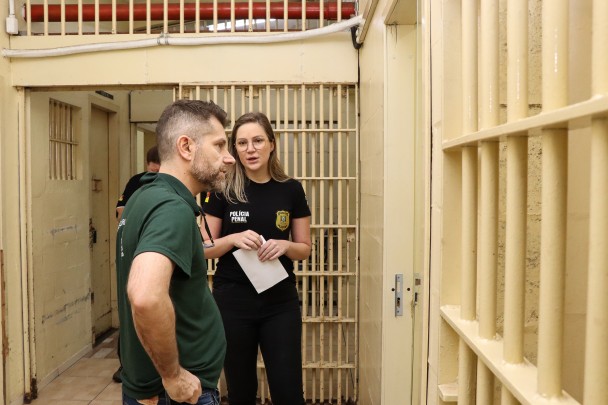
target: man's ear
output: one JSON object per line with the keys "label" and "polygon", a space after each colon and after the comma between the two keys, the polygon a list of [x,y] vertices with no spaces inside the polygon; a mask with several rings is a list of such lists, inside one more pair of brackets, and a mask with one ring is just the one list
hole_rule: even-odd
{"label": "man's ear", "polygon": [[176,144],[177,142],[177,150],[179,155],[185,160],[190,161],[193,159],[195,148],[193,140],[189,137],[185,135],[180,135],[177,139]]}

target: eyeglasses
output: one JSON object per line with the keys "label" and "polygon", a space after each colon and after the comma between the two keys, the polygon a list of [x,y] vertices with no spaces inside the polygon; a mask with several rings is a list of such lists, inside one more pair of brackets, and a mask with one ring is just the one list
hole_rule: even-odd
{"label": "eyeglasses", "polygon": [[203,248],[207,249],[208,248],[212,248],[215,246],[214,241],[206,220],[206,216],[202,210],[201,211],[202,215],[204,224],[205,230],[210,239],[210,243],[205,243],[203,240]]}
{"label": "eyeglasses", "polygon": [[[251,143],[252,147],[256,150],[260,150],[261,149],[265,146],[267,139],[263,137],[257,137],[253,139],[252,139]],[[240,138],[242,139],[238,139],[235,143],[235,147],[238,151],[242,152],[247,150],[249,146],[250,142],[245,139]]]}

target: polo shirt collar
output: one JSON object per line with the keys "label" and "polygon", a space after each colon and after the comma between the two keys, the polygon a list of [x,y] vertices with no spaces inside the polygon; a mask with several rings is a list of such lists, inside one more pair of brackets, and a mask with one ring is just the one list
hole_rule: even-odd
{"label": "polo shirt collar", "polygon": [[158,173],[148,172],[141,178],[140,182],[142,185],[154,182],[161,182],[165,183],[169,186],[186,202],[190,205],[196,217],[201,214],[201,209],[195,198],[183,183],[173,176],[165,173]]}

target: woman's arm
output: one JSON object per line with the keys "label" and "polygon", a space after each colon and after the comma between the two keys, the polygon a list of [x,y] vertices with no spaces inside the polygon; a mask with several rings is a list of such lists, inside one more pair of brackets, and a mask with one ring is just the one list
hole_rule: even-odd
{"label": "woman's arm", "polygon": [[284,255],[293,260],[303,260],[309,257],[311,250],[310,227],[310,216],[307,217],[292,219],[291,232],[291,240],[273,239],[267,241],[258,251],[258,256],[261,261],[272,260]]}
{"label": "woman's arm", "polygon": [[[214,240],[214,247],[204,248],[205,258],[209,259],[218,258],[228,252],[234,247],[240,248],[245,250],[258,249],[261,245],[260,235],[252,230],[248,230],[243,232],[227,235],[221,238],[220,236],[222,225],[222,219],[208,214],[206,214],[206,219],[209,226],[209,229]],[[201,234],[205,242],[209,243],[210,239],[203,227],[201,227]]]}

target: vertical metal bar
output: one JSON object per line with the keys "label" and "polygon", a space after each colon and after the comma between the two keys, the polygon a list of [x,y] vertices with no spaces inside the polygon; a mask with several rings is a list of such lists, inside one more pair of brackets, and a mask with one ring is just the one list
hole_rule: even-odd
{"label": "vertical metal bar", "polygon": [[61,0],[60,3],[60,14],[61,12],[60,21],[60,32],[62,36],[64,36],[66,32],[66,28],[65,5],[65,0]]}
{"label": "vertical metal bar", "polygon": [[116,0],[112,0],[112,15],[111,30],[112,34],[116,34],[117,32],[117,23],[116,4]]}
{"label": "vertical metal bar", "polygon": [[477,131],[478,127],[478,72],[477,68],[478,58],[478,26],[477,22],[478,18],[478,11],[477,0],[463,0],[462,5],[462,67],[463,77],[462,81],[463,93],[463,134]]}
{"label": "vertical metal bar", "polygon": [[[308,283],[309,279],[309,275],[304,275],[302,278],[302,315],[304,320],[307,320],[308,316],[309,294],[309,287]],[[307,156],[308,132],[302,132],[303,143],[302,146],[302,168],[301,172],[303,177],[310,177],[307,168]],[[302,330],[303,366],[309,365],[308,358],[308,323],[304,321]],[[306,130],[306,122],[308,118],[306,111],[306,84],[301,84],[301,128]],[[304,398],[308,398],[308,368],[304,367],[303,372],[303,380]],[[308,258],[303,261],[303,271],[305,274],[309,272],[310,268],[310,262]],[[305,191],[307,188],[307,180],[301,180]]]}
{"label": "vertical metal bar", "polygon": [[479,279],[479,299],[481,304],[479,308],[479,335],[485,339],[494,339],[496,334],[496,296],[497,268],[498,220],[498,142],[481,142],[481,171],[480,201],[479,254],[480,258]]}
{"label": "vertical metal bar", "polygon": [[[476,316],[477,226],[477,146],[462,148],[462,198],[461,295],[461,318],[468,320],[474,320]],[[463,81],[463,133],[475,132],[478,126],[477,75],[477,0],[463,0],[462,7],[462,59]],[[476,379],[475,356],[464,340],[460,339],[459,343],[458,405],[474,405]]]}
{"label": "vertical metal bar", "polygon": [[[353,401],[357,403],[358,383],[359,378],[358,365],[359,354],[357,349],[358,347],[359,337],[357,332],[358,326],[353,329],[355,329],[353,346],[355,349],[354,358],[355,370],[354,368],[353,387]],[[357,180],[355,184],[355,207],[360,207],[360,184],[359,180],[360,176],[360,169],[358,164],[354,165],[355,176]],[[354,292],[355,298],[354,302],[359,303],[359,283],[360,265],[359,260],[354,260],[355,270],[355,285]],[[360,154],[360,136],[359,119],[354,120],[356,130],[355,139],[355,155],[358,161]],[[357,209],[355,213],[356,240],[360,240],[359,215]],[[358,85],[355,85],[355,115],[359,113]],[[359,317],[359,305],[357,304],[354,309],[356,326],[358,325]],[[360,257],[360,250],[359,243],[355,243],[355,258]]]}
{"label": "vertical metal bar", "polygon": [[[567,129],[547,128],[542,131],[542,210],[540,266],[540,294],[538,340],[538,389],[540,395],[548,397],[560,397],[562,390],[563,324],[566,228],[567,158]],[[567,104],[568,67],[568,9],[569,5],[567,0],[555,0],[543,3],[542,16],[542,79],[543,111],[549,111]]]}
{"label": "vertical metal bar", "polygon": [[[328,135],[329,162],[328,167],[328,224],[335,224],[334,215],[335,215],[334,186],[334,164],[336,157],[334,147],[334,106],[337,98],[336,87],[329,87],[329,121],[328,128],[330,131]],[[334,228],[328,228],[327,231],[328,236],[327,241],[328,262],[327,273],[331,275],[334,271]],[[335,277],[331,276],[327,279],[328,288],[327,292],[328,310],[328,318],[333,317],[333,295],[334,281]],[[333,363],[333,352],[334,348],[333,341],[333,324],[327,324],[329,331],[328,363]],[[328,382],[328,399],[333,399],[333,372],[330,368]]]}
{"label": "vertical metal bar", "polygon": [[230,3],[230,26],[230,30],[231,32],[235,32],[235,27],[236,23],[235,16],[235,0],[231,0]]}
{"label": "vertical metal bar", "polygon": [[538,337],[538,388],[541,395],[548,397],[559,397],[562,391],[562,360],[565,263],[566,233],[567,150],[567,129],[544,129],[542,137],[542,184],[541,199],[542,209],[540,267],[540,309]]}
{"label": "vertical metal bar", "polygon": [[[149,34],[151,33],[151,0],[146,0],[146,33]],[[132,33],[131,30],[130,28],[130,33]]]}
{"label": "vertical metal bar", "polygon": [[[468,320],[474,320],[476,316],[477,241],[477,147],[463,147],[462,152],[462,232],[461,299],[461,318]],[[459,345],[458,403],[460,405],[474,405],[475,377],[475,355],[461,338]]]}
{"label": "vertical metal bar", "polygon": [[507,388],[503,385],[501,389],[501,405],[520,405],[519,401],[515,398]]}
{"label": "vertical metal bar", "polygon": [[43,3],[43,7],[44,11],[43,16],[44,14],[43,23],[43,30],[44,36],[48,36],[49,34],[49,26],[48,28],[49,23],[48,18],[49,20],[48,11],[48,0],[44,0]]}
{"label": "vertical metal bar", "polygon": [[[518,364],[524,362],[524,328],[526,249],[527,174],[528,143],[527,136],[512,136],[507,138],[507,167],[505,261],[504,326],[504,336],[503,357],[506,362]],[[507,121],[513,121],[526,117],[528,113],[528,0],[509,0],[507,8],[507,44],[508,48],[507,85]],[[507,405],[519,404],[503,384],[502,388],[502,404]]]}
{"label": "vertical metal bar", "polygon": [[476,404],[493,404],[494,390],[494,376],[488,367],[478,358],[477,361],[477,371],[476,394]]}
{"label": "vertical metal bar", "polygon": [[543,3],[542,12],[542,86],[543,110],[548,111],[565,106],[568,100],[568,93],[567,89],[568,79],[568,38],[569,34],[568,27],[568,0],[554,0],[552,1]]}
{"label": "vertical metal bar", "polygon": [[168,0],[163,0],[164,7],[163,10],[163,33],[168,33]]}
{"label": "vertical metal bar", "polygon": [[319,13],[320,11],[319,18],[319,28],[324,26],[324,7],[325,3],[324,1],[320,1],[319,4]]}
{"label": "vertical metal bar", "polygon": [[507,44],[508,50],[507,65],[507,120],[512,121],[526,117],[528,114],[528,0],[508,0],[507,13]]}
{"label": "vertical metal bar", "polygon": [[218,29],[218,0],[213,0],[213,32],[216,33],[217,33]]}
{"label": "vertical metal bar", "polygon": [[[324,275],[327,270],[325,250],[326,245],[325,234],[327,229],[326,226],[327,222],[325,217],[326,211],[325,204],[326,202],[325,181],[326,172],[325,165],[326,158],[325,153],[325,102],[325,92],[324,85],[320,83],[319,88],[320,101],[319,116],[320,127],[319,138],[319,147],[320,153],[319,164],[320,162],[319,171],[320,179],[319,202],[320,209],[319,218],[319,222],[322,227],[321,229],[319,254],[320,258],[320,271],[319,284],[320,310],[321,320],[325,312],[325,287],[326,279]],[[325,326],[322,321],[319,326],[320,340],[320,365],[323,366],[325,362]],[[320,401],[323,402],[325,398],[325,370],[321,366],[320,373]]]}
{"label": "vertical metal bar", "polygon": [[95,0],[94,2],[95,14],[95,19],[94,23],[95,31],[95,35],[99,35],[100,18],[99,9],[99,0]]}
{"label": "vertical metal bar", "polygon": [[475,405],[476,370],[475,365],[476,357],[473,351],[468,346],[464,340],[460,338],[459,343],[458,372],[458,405]]}
{"label": "vertical metal bar", "polygon": [[180,14],[179,25],[180,33],[183,34],[184,32],[184,0],[180,0],[179,3],[179,8]]}
{"label": "vertical metal bar", "polygon": [[606,311],[608,300],[607,290],[608,286],[608,206],[605,201],[608,190],[608,122],[606,118],[601,119],[595,118],[592,122],[590,200],[589,239],[589,275],[587,306],[587,322],[584,397],[584,403],[608,403],[608,389],[605,379],[599,376],[608,376],[608,315]]}
{"label": "vertical metal bar", "polygon": [[481,113],[480,122],[481,128],[486,128],[498,125],[499,91],[498,79],[499,73],[498,31],[499,27],[498,10],[498,0],[481,0],[481,27],[480,40],[481,44],[480,61],[480,107]]}
{"label": "vertical metal bar", "polygon": [[230,88],[230,110],[232,126],[234,126],[234,123],[237,117],[236,116],[236,89],[235,85],[231,85]]}
{"label": "vertical metal bar", "polygon": [[504,334],[504,360],[508,363],[522,363],[524,359],[523,345],[524,341],[524,310],[525,288],[526,252],[526,223],[527,201],[527,173],[528,143],[527,136],[512,136],[507,139],[506,221],[505,253]]}
{"label": "vertical metal bar", "polygon": [[284,32],[288,32],[289,19],[288,12],[288,0],[283,0],[283,30]]}
{"label": "vertical metal bar", "polygon": [[[26,32],[28,37],[32,35],[31,28],[31,18],[28,18],[26,21]],[[26,0],[25,6],[26,8],[26,12],[28,16],[31,16],[31,0]]]}
{"label": "vertical metal bar", "polygon": [[302,0],[301,3],[302,10],[301,19],[301,25],[302,23],[301,29],[302,31],[306,31],[307,27],[306,26],[306,18],[307,20],[306,13],[306,5],[307,1],[306,0]]}
{"label": "vertical metal bar", "polygon": [[266,17],[265,26],[266,32],[270,32],[271,30],[270,22],[271,18],[270,9],[270,0],[266,0]]}
{"label": "vertical metal bar", "polygon": [[[129,34],[133,34],[134,30],[134,0],[129,0],[129,17],[128,26]],[[148,19],[147,28],[149,34],[150,32],[150,25],[151,25],[149,20],[150,18],[150,1],[152,0],[147,0],[147,15]]]}
{"label": "vertical metal bar", "polygon": [[[590,189],[589,248],[589,263],[587,309],[587,318],[584,395],[584,403],[608,403],[608,388],[603,379],[595,376],[608,376],[608,315],[605,310],[608,306],[608,278],[606,270],[608,266],[608,207],[605,203],[605,197],[608,193],[608,122],[605,116],[592,119]],[[608,55],[605,50],[605,43],[608,33],[608,3],[601,0],[595,0],[593,4],[592,41],[592,94],[608,94]]]}
{"label": "vertical metal bar", "polygon": [[200,16],[200,0],[195,0],[195,22],[194,20],[195,27],[194,32],[198,34],[199,32],[200,34],[200,27],[201,23]]}
{"label": "vertical metal bar", "polygon": [[83,34],[83,7],[82,0],[78,0],[78,34],[81,35]]}
{"label": "vertical metal bar", "polygon": [[252,32],[253,30],[253,0],[249,0],[248,5],[248,32]]}
{"label": "vertical metal bar", "polygon": [[463,147],[462,152],[462,259],[461,268],[462,273],[461,278],[461,318],[467,320],[476,320],[477,252],[477,166],[478,157],[477,147]]}
{"label": "vertical metal bar", "polygon": [[288,167],[288,157],[289,147],[288,143],[289,139],[288,139],[289,119],[289,86],[285,84],[283,88],[284,92],[283,103],[283,126],[284,132],[281,134],[283,143],[282,152],[283,157],[281,160],[284,164],[285,167]]}
{"label": "vertical metal bar", "polygon": [[299,163],[300,151],[299,144],[300,138],[298,130],[299,123],[298,118],[298,103],[299,99],[298,94],[298,88],[294,86],[292,90],[293,92],[293,141],[292,139],[293,147],[292,153],[293,159],[293,173],[290,175],[295,178],[298,178],[299,174]]}
{"label": "vertical metal bar", "polygon": [[[314,87],[310,88],[312,93],[311,102],[312,119],[311,122],[312,126],[311,153],[311,177],[312,181],[311,194],[311,206],[312,210],[311,223],[315,225],[319,224],[318,215],[317,193],[319,182],[317,176],[318,131],[317,130],[317,89]],[[319,272],[319,246],[318,237],[319,229],[317,228],[312,233],[312,240],[313,252],[312,257],[313,265],[312,267],[314,273]],[[317,314],[316,310],[318,301],[317,290],[318,276],[316,275],[311,278],[312,282],[312,316],[316,318]],[[312,362],[315,363],[317,359],[316,338],[316,333],[318,328],[318,324],[313,324],[312,352]],[[317,385],[318,369],[312,368],[312,399],[318,398],[317,393]]]}
{"label": "vertical metal bar", "polygon": [[[342,85],[338,85],[337,125],[339,130],[337,133],[337,166],[338,188],[337,193],[338,197],[337,224],[343,227],[343,214],[344,210],[343,191],[343,135],[342,131],[344,123],[343,116]],[[344,364],[342,348],[343,336],[343,326],[342,328],[343,314],[342,307],[344,305],[342,299],[343,276],[337,276],[337,316],[339,323],[336,324],[337,328],[337,380],[336,395],[340,405],[342,397],[346,398],[343,392],[342,379],[342,370],[340,366]],[[337,273],[343,273],[343,240],[344,228],[338,229],[337,250]]]}

